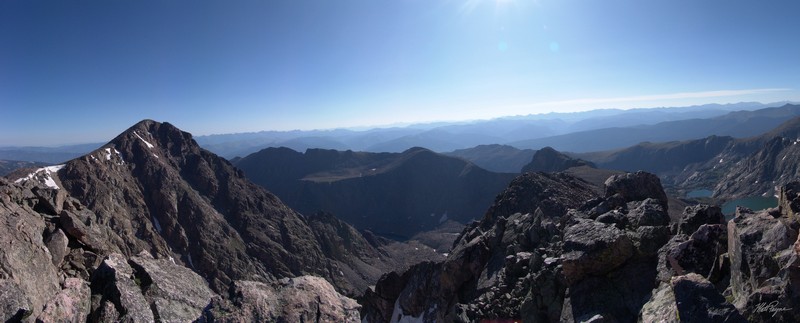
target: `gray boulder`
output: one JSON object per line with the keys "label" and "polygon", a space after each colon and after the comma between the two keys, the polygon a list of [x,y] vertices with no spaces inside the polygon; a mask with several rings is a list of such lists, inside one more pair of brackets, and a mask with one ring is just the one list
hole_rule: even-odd
{"label": "gray boulder", "polygon": [[734,218],[728,224],[728,246],[731,263],[731,276],[730,289],[734,299],[734,304],[750,322],[795,322],[800,321],[800,279],[800,250],[794,242],[798,239],[797,222],[783,217],[775,217],[767,211],[755,213],[749,210],[739,208]]}
{"label": "gray boulder", "polygon": [[719,224],[715,225],[706,224],[701,226],[695,233],[690,236],[688,240],[673,246],[667,250],[666,256],[671,269],[678,275],[684,275],[690,273],[697,273],[704,277],[710,277],[712,272],[718,264],[720,256],[727,252],[727,231],[725,226]]}
{"label": "gray boulder", "polygon": [[732,304],[728,303],[725,299],[715,288],[710,282],[698,274],[692,273],[672,278],[671,282],[679,317],[681,322],[747,322]]}
{"label": "gray boulder", "polygon": [[179,265],[168,259],[153,259],[148,253],[144,253],[130,258],[129,263],[135,271],[140,283],[140,287],[156,318],[166,322],[181,322],[194,321],[202,316],[203,309],[207,307],[215,295],[208,286],[204,279],[186,267]]}
{"label": "gray boulder", "polygon": [[4,291],[2,295],[4,306],[3,315],[0,319],[7,320],[18,315],[19,309],[24,309],[24,316],[37,317],[50,298],[61,290],[57,270],[53,264],[52,256],[45,245],[42,235],[46,228],[46,224],[42,216],[24,203],[20,204],[25,198],[19,198],[31,195],[30,191],[11,184],[3,180],[0,184],[0,196],[6,196],[0,200],[0,256],[0,286]]}
{"label": "gray boulder", "polygon": [[90,320],[94,322],[103,322],[109,320],[124,322],[154,322],[155,318],[146,299],[142,293],[141,287],[142,283],[140,276],[135,276],[133,269],[122,254],[110,254],[96,270],[92,278],[92,316]]}
{"label": "gray boulder", "polygon": [[629,211],[626,215],[626,219],[632,228],[637,228],[641,226],[664,226],[669,225],[670,218],[665,209],[660,203],[660,201],[652,198],[648,198],[643,201],[634,207],[629,209]]}
{"label": "gray boulder", "polygon": [[563,252],[564,251],[562,263],[564,276],[570,284],[576,283],[588,275],[599,275],[607,273],[622,264],[634,254],[633,244],[629,237],[616,227],[590,220],[581,220],[580,222],[566,229],[564,236]]}
{"label": "gray boulder", "polygon": [[266,283],[250,281],[236,281],[233,285],[231,291],[232,304],[217,301],[213,307],[207,310],[205,320],[221,322],[360,322],[359,311],[360,307],[356,301],[340,294],[323,278],[311,276],[302,276],[293,278],[285,278],[273,283]]}
{"label": "gray boulder", "polygon": [[67,278],[64,284],[64,288],[49,301],[45,306],[42,313],[36,320],[40,322],[84,322],[90,312],[90,290],[88,282],[77,278]]}
{"label": "gray boulder", "polygon": [[641,201],[650,198],[656,199],[661,205],[664,211],[668,211],[668,201],[667,196],[661,185],[660,179],[656,175],[641,171],[633,173],[628,173],[615,175],[606,180],[605,185],[605,196],[608,198],[617,195],[621,196],[626,201]]}
{"label": "gray boulder", "polygon": [[678,233],[690,235],[696,231],[701,225],[708,224],[725,224],[725,218],[719,206],[700,205],[690,206],[685,209],[682,217],[679,222],[678,228]]}

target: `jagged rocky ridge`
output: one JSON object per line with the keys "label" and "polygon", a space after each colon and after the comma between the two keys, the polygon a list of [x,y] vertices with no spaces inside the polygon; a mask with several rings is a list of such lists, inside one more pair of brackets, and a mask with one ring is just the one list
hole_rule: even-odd
{"label": "jagged rocky ridge", "polygon": [[[331,215],[321,214],[304,217],[282,204],[274,195],[252,183],[226,161],[199,148],[190,135],[169,124],[146,120],[137,124],[98,150],[62,165],[41,169],[10,181],[0,180],[0,224],[4,225],[0,251],[0,287],[3,291],[0,312],[5,320],[82,321],[191,321],[199,319],[228,321],[291,320],[358,321],[358,304],[343,295],[359,295],[382,274],[417,260],[401,252],[409,247],[390,245],[387,240],[359,232]],[[437,259],[438,253],[422,249],[413,253],[422,258]]]}
{"label": "jagged rocky ridge", "polygon": [[657,143],[642,143],[619,151],[584,154],[580,157],[594,161],[599,167],[632,171],[637,170],[644,170],[657,173],[668,186],[687,191],[700,188],[713,190],[713,197],[724,199],[733,199],[754,196],[771,196],[776,195],[780,187],[798,178],[800,171],[797,161],[800,157],[800,118],[792,118],[776,128],[763,134],[749,138],[736,139],[731,137],[711,136],[707,138],[677,142]]}
{"label": "jagged rocky ridge", "polygon": [[364,322],[396,322],[406,318],[429,322],[472,322],[484,319],[520,319],[525,322],[581,321],[642,322],[666,321],[699,322],[797,322],[800,318],[800,244],[798,237],[799,183],[782,188],[780,208],[757,213],[742,208],[726,226],[719,207],[700,205],[686,208],[679,222],[669,223],[666,196],[657,177],[647,173],[639,172],[613,176],[607,180],[604,195],[595,198],[587,183],[564,174],[528,173],[518,178],[500,195],[481,221],[473,223],[459,236],[449,257],[442,263],[425,262],[402,273],[389,273],[360,299]]}

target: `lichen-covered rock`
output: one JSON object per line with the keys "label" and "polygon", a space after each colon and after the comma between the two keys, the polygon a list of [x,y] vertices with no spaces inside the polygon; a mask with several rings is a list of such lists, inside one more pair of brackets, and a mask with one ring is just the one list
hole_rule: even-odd
{"label": "lichen-covered rock", "polygon": [[638,322],[676,322],[679,320],[678,311],[675,300],[675,296],[673,292],[671,284],[665,283],[662,282],[657,289],[653,290],[652,295],[646,304],[642,307]]}
{"label": "lichen-covered rock", "polygon": [[619,266],[632,256],[634,252],[633,244],[628,236],[615,227],[589,220],[584,220],[568,228],[564,234],[563,257],[562,263],[564,276],[570,284],[578,282],[588,275],[599,275],[604,274]]}
{"label": "lichen-covered rock", "polygon": [[647,257],[656,256],[660,248],[666,244],[671,238],[669,226],[641,226],[632,231],[625,232],[632,240],[638,256],[643,257]]}
{"label": "lichen-covered rock", "polygon": [[734,300],[734,304],[750,322],[795,322],[800,320],[800,279],[800,253],[795,242],[798,238],[797,224],[794,220],[782,217],[775,217],[767,211],[755,213],[747,209],[739,208],[734,218],[728,224],[728,241],[731,264],[731,278],[730,287]]}
{"label": "lichen-covered rock", "polygon": [[796,181],[787,184],[781,187],[779,194],[780,207],[783,214],[787,217],[800,221],[800,182]]}
{"label": "lichen-covered rock", "polygon": [[[51,297],[61,290],[57,270],[53,265],[52,256],[45,245],[42,235],[46,227],[43,217],[26,204],[20,204],[26,195],[35,198],[31,195],[29,189],[19,187],[4,180],[0,183],[0,196],[4,195],[10,198],[0,199],[0,256],[0,281],[4,281],[2,286],[10,294],[1,296],[6,298],[10,307],[16,307],[21,306],[25,308],[25,316],[36,317]],[[2,313],[7,317],[0,317],[0,319],[7,320],[16,315],[18,309],[8,308],[12,313]]]}
{"label": "lichen-covered rock", "polygon": [[668,201],[667,196],[661,185],[660,179],[656,175],[641,171],[633,173],[628,173],[615,175],[606,180],[605,185],[605,195],[607,198],[616,195],[620,195],[626,201],[641,201],[650,198],[656,199],[661,205],[664,211],[668,211]]}
{"label": "lichen-covered rock", "polygon": [[688,240],[671,247],[666,254],[667,260],[672,270],[678,275],[684,275],[690,273],[697,273],[704,277],[710,277],[715,265],[719,266],[719,257],[723,254],[727,252],[727,231],[725,226],[718,224],[715,225],[707,224],[702,226],[690,236]]}
{"label": "lichen-covered rock", "polygon": [[735,305],[741,308],[749,295],[760,288],[769,280],[777,276],[783,265],[776,256],[782,251],[792,247],[797,238],[797,232],[782,221],[773,217],[765,212],[756,213],[739,207],[735,216],[728,224],[728,250],[731,260],[731,287],[736,299]]}
{"label": "lichen-covered rock", "polygon": [[77,278],[67,278],[64,284],[64,288],[50,300],[44,308],[43,312],[37,319],[37,321],[44,322],[84,322],[90,311],[90,290],[88,282]]}
{"label": "lichen-covered rock", "polygon": [[59,228],[47,237],[45,242],[48,249],[51,255],[51,259],[54,266],[59,267],[61,264],[64,258],[69,252],[68,243],[68,239],[64,232]]}
{"label": "lichen-covered rock", "polygon": [[33,312],[33,308],[27,296],[26,291],[22,290],[13,280],[7,279],[0,279],[0,319],[6,322],[19,322],[22,318],[30,316]]}
{"label": "lichen-covered rock", "polygon": [[204,279],[186,267],[179,265],[167,259],[154,259],[148,254],[144,253],[130,258],[129,263],[135,271],[142,291],[157,319],[170,322],[184,322],[196,320],[202,316],[203,309],[207,307],[215,295],[210,289]]}
{"label": "lichen-covered rock", "polygon": [[679,318],[683,322],[747,322],[732,304],[728,303],[722,295],[715,289],[714,285],[700,275],[693,273],[672,278],[671,283]]}
{"label": "lichen-covered rock", "polygon": [[332,285],[322,278],[311,276],[302,276],[293,278],[285,278],[273,283],[265,283],[249,281],[238,281],[233,284],[231,291],[232,304],[225,304],[217,303],[206,312],[206,319],[210,321],[225,322],[360,322],[359,311],[360,307],[357,302],[336,292]]}
{"label": "lichen-covered rock", "polygon": [[678,233],[690,235],[694,233],[701,225],[708,224],[724,224],[725,220],[721,210],[718,206],[711,206],[702,204],[688,207],[684,210],[683,215],[679,222],[678,228]]}
{"label": "lichen-covered rock", "polygon": [[[109,319],[122,322],[153,322],[155,318],[149,304],[142,293],[141,278],[134,275],[134,271],[128,263],[125,257],[120,254],[110,254],[95,271],[92,280],[92,312],[91,321],[100,322]],[[113,309],[113,314],[109,311]]]}
{"label": "lichen-covered rock", "polygon": [[635,207],[630,209],[626,215],[629,225],[633,228],[637,228],[641,226],[664,226],[669,225],[670,219],[665,209],[660,203],[660,201],[652,198],[647,198]]}

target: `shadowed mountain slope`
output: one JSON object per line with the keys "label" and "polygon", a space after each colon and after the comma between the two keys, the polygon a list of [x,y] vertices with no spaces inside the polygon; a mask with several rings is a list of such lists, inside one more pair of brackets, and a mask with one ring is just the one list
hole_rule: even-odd
{"label": "shadowed mountain slope", "polygon": [[530,163],[531,159],[536,151],[528,149],[522,150],[506,145],[493,144],[489,145],[481,145],[471,148],[457,150],[443,154],[450,156],[458,157],[471,162],[487,170],[495,172],[513,173],[520,172],[523,166]]}
{"label": "shadowed mountain slope", "polygon": [[302,154],[286,148],[269,148],[241,159],[236,163],[250,179],[272,191],[290,206],[306,214],[320,210],[328,211],[360,229],[367,229],[375,233],[401,239],[408,238],[419,232],[432,230],[448,219],[466,223],[480,216],[482,208],[489,204],[497,193],[516,175],[490,172],[458,158],[444,156],[422,148],[413,148],[401,153],[372,153],[311,149]]}

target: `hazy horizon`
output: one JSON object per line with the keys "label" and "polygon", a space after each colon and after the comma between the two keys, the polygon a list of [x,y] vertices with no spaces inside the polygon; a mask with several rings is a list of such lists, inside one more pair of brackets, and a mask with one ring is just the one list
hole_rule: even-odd
{"label": "hazy horizon", "polygon": [[[786,104],[800,104],[800,102],[788,101],[778,101],[769,103],[757,102],[740,102],[720,104],[721,103],[708,103],[696,105],[675,107],[665,107],[631,108],[627,109],[617,108],[601,108],[588,110],[561,112],[556,111],[536,113],[525,115],[515,115],[499,116],[494,118],[482,119],[460,120],[435,120],[419,122],[401,123],[377,125],[370,125],[347,127],[278,130],[272,129],[264,129],[252,131],[236,131],[220,133],[196,133],[169,120],[153,120],[159,122],[167,122],[172,124],[183,130],[192,133],[194,137],[267,132],[312,132],[337,131],[341,130],[357,132],[384,129],[413,127],[426,128],[426,126],[434,128],[440,125],[470,124],[495,120],[523,118],[538,119],[550,119],[547,115],[566,115],[596,112],[603,111],[621,111],[667,109],[678,109],[718,105],[724,107],[730,105],[742,105],[746,104],[763,105],[767,107],[777,107]],[[0,148],[16,148],[33,147],[54,148],[102,143],[106,142],[136,123],[150,118],[134,121],[130,124],[112,133],[105,137],[87,141],[43,144],[29,144],[27,145],[13,144],[5,145],[0,143]]]}
{"label": "hazy horizon", "polygon": [[800,7],[796,1],[755,2],[705,1],[678,1],[472,0],[406,1],[383,3],[354,0],[332,2],[304,1],[245,1],[232,3],[212,1],[57,2],[33,1],[0,1],[0,107],[0,146],[49,146],[104,141],[142,119],[164,120],[196,135],[302,129],[371,128],[389,125],[489,119],[508,116],[592,110],[690,106],[716,103],[800,101],[800,40],[795,34],[800,22],[792,16]]}

